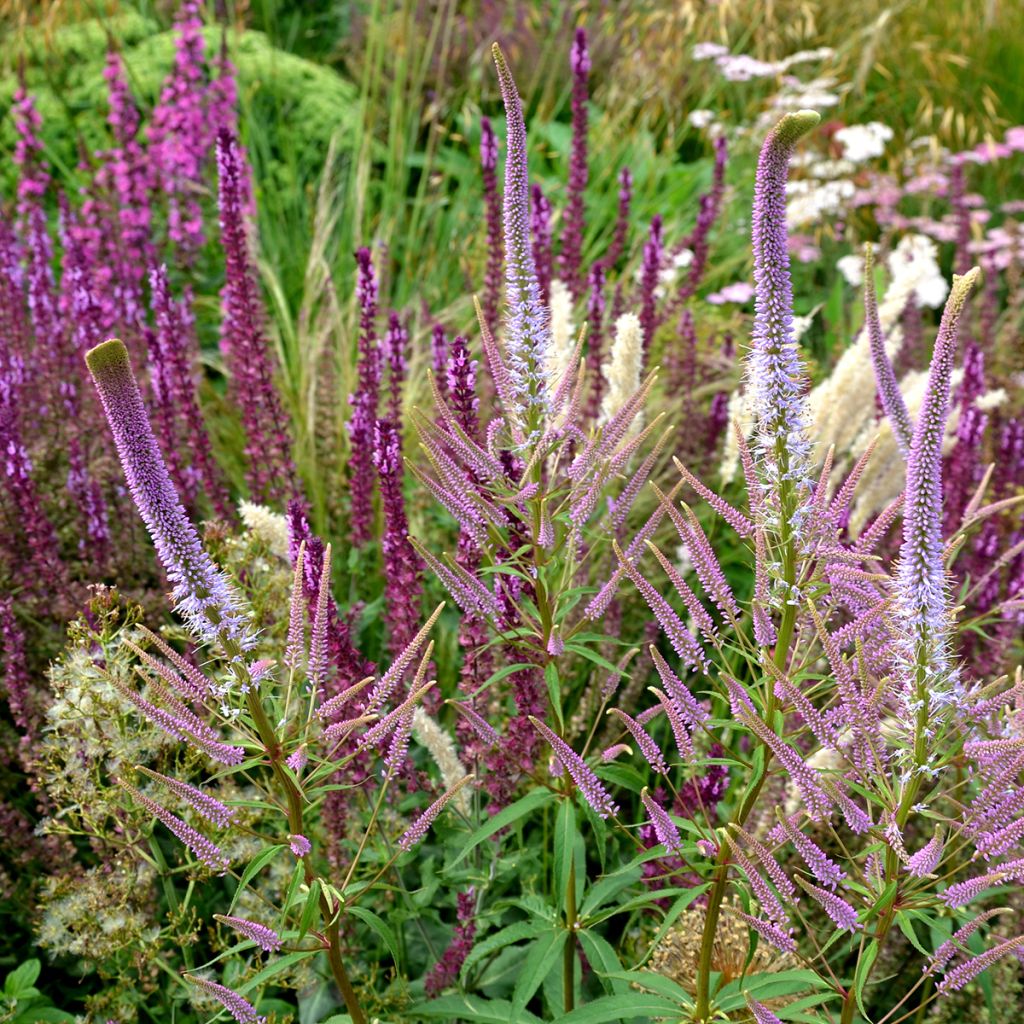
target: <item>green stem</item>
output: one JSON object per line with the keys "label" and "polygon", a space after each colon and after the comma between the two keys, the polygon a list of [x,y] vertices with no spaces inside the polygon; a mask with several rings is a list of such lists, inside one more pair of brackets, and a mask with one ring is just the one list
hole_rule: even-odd
{"label": "green stem", "polygon": [[[176,889],[170,876],[170,870],[156,837],[151,833],[149,837],[149,845],[160,872],[161,884],[170,908],[176,917],[181,918],[181,906]],[[190,945],[182,940],[182,955],[187,970],[191,971],[194,967],[193,953]]]}
{"label": "green stem", "polygon": [[575,973],[577,913],[575,893],[576,883],[575,858],[574,856],[569,870],[565,896],[565,919],[568,936],[563,953],[563,972],[564,1006],[565,1013],[570,1013],[574,1008],[574,977]]}

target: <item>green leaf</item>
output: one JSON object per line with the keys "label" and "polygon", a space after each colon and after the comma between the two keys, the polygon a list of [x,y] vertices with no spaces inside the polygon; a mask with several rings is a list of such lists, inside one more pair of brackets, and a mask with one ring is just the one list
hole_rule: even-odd
{"label": "green leaf", "polygon": [[396,966],[400,963],[399,950],[397,937],[393,929],[379,916],[366,908],[357,905],[346,908],[346,912],[367,924],[384,942],[388,949]]}
{"label": "green leaf", "polygon": [[558,1018],[559,1024],[616,1024],[634,1017],[667,1017],[674,1020],[679,1019],[681,1008],[678,1002],[644,992],[631,992],[626,994],[601,997]]}
{"label": "green leaf", "polygon": [[618,977],[624,969],[614,949],[608,941],[596,933],[583,929],[578,932],[578,936],[588,961],[600,978],[603,985],[610,994],[622,994],[628,992],[628,985]]}
{"label": "green leaf", "polygon": [[747,993],[762,1002],[785,996],[802,995],[810,991],[816,991],[822,988],[823,982],[813,971],[802,969],[794,969],[775,973],[756,975],[735,980],[724,986],[715,998],[716,1005],[725,1012],[729,1012],[745,1008]]}
{"label": "green leaf", "polygon": [[877,957],[880,948],[878,940],[872,938],[859,957],[854,975],[853,986],[859,1009],[866,1019],[868,1015],[863,1000],[863,991],[868,979],[870,971]]}
{"label": "green leaf", "polygon": [[579,916],[584,921],[590,913],[618,895],[622,890],[638,883],[642,873],[639,867],[631,865],[598,879],[588,890],[581,906]]}
{"label": "green leaf", "polygon": [[905,911],[898,911],[895,916],[897,924],[904,935],[917,950],[927,957],[931,957],[934,951],[926,948],[917,935],[913,925],[911,917]]}
{"label": "green leaf", "polygon": [[548,921],[527,920],[514,923],[500,930],[482,941],[475,944],[464,962],[460,972],[460,978],[464,983],[472,967],[477,963],[504,947],[528,938],[534,938],[552,929],[552,923]]}
{"label": "green leaf", "polygon": [[236,989],[239,994],[244,995],[260,988],[272,978],[286,970],[294,964],[302,960],[319,955],[320,951],[313,948],[313,950],[289,953],[274,959],[263,969]]}
{"label": "green leaf", "polygon": [[446,1021],[461,1020],[476,1022],[483,1024],[542,1024],[541,1019],[523,1009],[513,1017],[511,1003],[505,1000],[487,1000],[477,996],[452,994],[423,1002],[412,1007],[407,1012],[410,1019],[423,1018],[439,1018]]}
{"label": "green leaf", "polygon": [[22,1021],[26,1024],[73,1024],[76,1017],[69,1012],[50,1006],[42,1007],[27,1007],[14,1018],[14,1024]]}
{"label": "green leaf", "polygon": [[556,816],[554,838],[554,896],[553,901],[554,905],[564,904],[569,875],[573,862],[576,833],[576,819],[574,801],[564,797],[560,802]]}
{"label": "green leaf", "polygon": [[32,987],[39,976],[41,971],[41,962],[37,959],[29,959],[7,974],[4,984],[4,993],[17,999],[19,993]]}
{"label": "green leaf", "polygon": [[298,927],[298,938],[304,937],[312,926],[319,912],[319,901],[322,889],[321,879],[315,879],[308,891]]}
{"label": "green leaf", "polygon": [[452,869],[464,859],[474,848],[497,832],[517,821],[555,799],[557,794],[552,791],[544,789],[535,789],[501,811],[475,832],[466,840],[453,861],[446,866],[446,870]]}
{"label": "green leaf", "polygon": [[283,848],[283,844],[278,844],[267,848],[260,852],[247,866],[240,879],[228,911],[229,916],[233,912],[238,900],[252,878],[276,856],[277,852]]}
{"label": "green leaf", "polygon": [[569,932],[561,928],[541,937],[531,946],[523,964],[513,995],[511,1013],[509,1020],[517,1019],[550,971],[559,969],[561,962],[560,958],[565,944],[569,937]]}

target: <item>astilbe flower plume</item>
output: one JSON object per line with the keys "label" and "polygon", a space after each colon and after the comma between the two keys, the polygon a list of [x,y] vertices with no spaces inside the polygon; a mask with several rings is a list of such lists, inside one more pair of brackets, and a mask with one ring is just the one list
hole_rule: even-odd
{"label": "astilbe flower plume", "polygon": [[177,610],[187,621],[191,630],[211,644],[229,640],[245,651],[255,643],[247,611],[223,571],[216,567],[204,549],[176,494],[144,407],[125,345],[113,339],[90,350],[86,359],[104,408],[132,497],[152,538],[162,564],[172,584]]}
{"label": "astilbe flower plume", "polygon": [[265,332],[264,313],[257,280],[251,262],[245,205],[245,169],[236,136],[223,128],[217,138],[221,239],[225,257],[225,285],[222,293],[223,311],[221,342],[231,376],[233,390],[245,427],[249,485],[258,499],[284,502],[296,493],[296,479],[285,415],[274,382],[274,371]]}

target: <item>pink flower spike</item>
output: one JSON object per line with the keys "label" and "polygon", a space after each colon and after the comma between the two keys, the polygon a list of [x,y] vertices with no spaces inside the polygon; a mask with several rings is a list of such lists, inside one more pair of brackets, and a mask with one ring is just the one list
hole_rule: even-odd
{"label": "pink flower spike", "polygon": [[605,818],[618,814],[618,807],[598,778],[583,759],[562,739],[543,723],[533,716],[529,716],[529,720],[547,741],[558,759],[569,774],[587,802],[600,817]]}
{"label": "pink flower spike", "polygon": [[748,994],[747,999],[747,1005],[754,1017],[756,1024],[782,1024],[781,1019],[765,1006],[753,999]]}
{"label": "pink flower spike", "polygon": [[942,857],[944,842],[941,830],[937,830],[931,840],[920,850],[911,856],[906,866],[909,873],[916,877],[922,878],[932,876]]}
{"label": "pink flower spike", "polygon": [[398,840],[397,847],[403,851],[408,851],[423,839],[430,826],[444,808],[458,793],[465,786],[474,780],[474,776],[467,775],[431,804]]}
{"label": "pink flower spike", "polygon": [[657,839],[671,853],[680,853],[682,849],[682,839],[678,829],[667,812],[650,796],[646,787],[641,791],[641,799],[650,817],[650,821],[654,828]]}
{"label": "pink flower spike", "polygon": [[218,983],[206,979],[185,974],[189,982],[215,998],[226,1008],[238,1024],[265,1024],[267,1018],[258,1014],[252,1004],[232,990]]}
{"label": "pink flower spike", "polygon": [[255,943],[258,947],[267,952],[275,952],[281,948],[281,940],[277,933],[268,927],[260,923],[241,918],[215,914],[215,919],[233,929],[246,938]]}
{"label": "pink flower spike", "polygon": [[861,927],[857,917],[857,912],[853,906],[843,899],[833,893],[818,887],[802,879],[798,879],[799,883],[815,900],[825,911],[839,929],[854,931]]}

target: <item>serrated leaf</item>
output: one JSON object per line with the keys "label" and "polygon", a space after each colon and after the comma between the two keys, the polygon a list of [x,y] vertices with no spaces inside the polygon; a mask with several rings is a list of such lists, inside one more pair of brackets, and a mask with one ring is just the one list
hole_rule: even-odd
{"label": "serrated leaf", "polygon": [[478,845],[502,829],[510,825],[555,799],[556,795],[552,790],[536,789],[501,811],[475,832],[465,841],[453,861],[446,865],[446,870],[450,870],[458,864]]}
{"label": "serrated leaf", "polygon": [[667,1017],[671,1019],[679,1019],[681,1007],[677,1002],[658,996],[641,992],[631,992],[627,994],[601,997],[558,1018],[559,1024],[616,1024],[634,1017]]}
{"label": "serrated leaf", "polygon": [[536,940],[530,948],[524,961],[513,995],[510,1020],[516,1020],[549,973],[559,968],[562,951],[570,934],[562,928],[551,932]]}
{"label": "serrated leaf", "polygon": [[298,928],[298,935],[300,939],[307,934],[319,912],[319,900],[322,889],[321,881],[317,878],[310,887],[306,897]]}
{"label": "serrated leaf", "polygon": [[366,908],[357,905],[346,908],[347,913],[365,923],[383,940],[389,951],[396,966],[400,963],[398,940],[394,930],[379,916]]}
{"label": "serrated leaf", "polygon": [[552,922],[529,920],[517,922],[506,927],[474,945],[463,964],[460,973],[460,978],[464,983],[474,965],[504,947],[525,939],[534,938],[552,929]]}
{"label": "serrated leaf", "polygon": [[439,1018],[447,1021],[458,1020],[477,1022],[482,1024],[542,1024],[541,1019],[523,1009],[515,1018],[511,1013],[511,1003],[505,1000],[488,1000],[477,996],[452,994],[429,1000],[411,1007],[408,1011],[410,1018]]}
{"label": "serrated leaf", "polygon": [[578,937],[588,961],[598,975],[605,989],[611,994],[621,994],[628,991],[628,985],[618,977],[624,969],[612,945],[601,936],[584,928],[578,932]]}
{"label": "serrated leaf", "polygon": [[263,850],[249,863],[242,874],[228,910],[228,915],[232,913],[242,893],[252,879],[262,868],[268,864],[283,846],[279,844]]}

